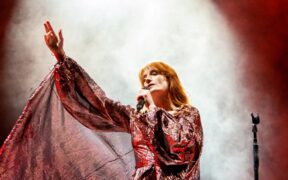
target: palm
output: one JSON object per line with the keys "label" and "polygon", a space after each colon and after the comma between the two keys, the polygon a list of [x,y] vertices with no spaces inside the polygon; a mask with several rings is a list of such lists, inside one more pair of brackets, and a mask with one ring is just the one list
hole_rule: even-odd
{"label": "palm", "polygon": [[51,38],[47,38],[46,43],[49,47],[54,48],[58,48],[58,41],[57,37],[53,36],[49,37]]}

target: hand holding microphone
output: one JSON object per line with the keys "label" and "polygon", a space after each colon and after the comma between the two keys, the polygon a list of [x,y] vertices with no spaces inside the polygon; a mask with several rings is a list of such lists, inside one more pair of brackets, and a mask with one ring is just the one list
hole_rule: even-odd
{"label": "hand holding microphone", "polygon": [[140,111],[144,106],[145,104],[148,108],[152,105],[156,106],[155,105],[151,94],[151,92],[150,92],[148,87],[143,87],[139,92],[137,98],[137,102],[138,100],[137,107],[136,105],[137,112],[141,112]]}

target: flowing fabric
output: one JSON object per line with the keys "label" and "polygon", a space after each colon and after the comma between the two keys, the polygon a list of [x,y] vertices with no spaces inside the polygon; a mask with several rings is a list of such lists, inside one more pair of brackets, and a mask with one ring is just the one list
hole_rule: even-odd
{"label": "flowing fabric", "polygon": [[[172,115],[161,108],[156,107],[151,112],[137,113],[134,108],[109,99],[102,90],[75,61],[66,57],[46,78],[37,89],[25,107],[23,112],[1,149],[0,154],[0,179],[20,179],[24,178],[39,179],[166,179],[200,179],[199,163],[203,140],[202,128],[198,110],[194,107],[186,105],[178,109],[176,113]],[[133,152],[131,145],[132,140]]]}
{"label": "flowing fabric", "polygon": [[134,156],[131,145],[131,139],[128,133],[96,133],[80,123],[64,109],[56,90],[53,75],[54,69],[40,85],[29,100],[22,113],[2,147],[0,153],[0,179],[6,180],[15,179],[98,179],[130,179],[134,170]]}

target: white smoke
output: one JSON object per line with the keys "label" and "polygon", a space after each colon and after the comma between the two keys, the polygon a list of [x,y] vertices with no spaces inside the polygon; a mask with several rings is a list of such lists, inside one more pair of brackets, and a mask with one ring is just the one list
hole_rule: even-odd
{"label": "white smoke", "polygon": [[32,91],[53,66],[56,61],[45,45],[43,38],[44,34],[43,21],[50,20],[55,30],[62,28],[65,40],[64,45],[66,53],[75,59],[105,91],[108,96],[125,104],[135,105],[135,96],[139,88],[138,75],[138,69],[151,60],[162,60],[172,66],[177,71],[193,105],[200,110],[204,132],[204,149],[201,159],[201,175],[203,180],[248,179],[251,173],[250,149],[250,128],[247,124],[248,112],[241,99],[241,91],[237,89],[236,69],[239,56],[238,52],[237,41],[224,20],[213,6],[212,2],[203,0],[194,1],[186,0],[181,1],[171,0],[146,1],[142,0],[96,0],[92,1],[84,0],[80,2],[75,0],[64,1],[40,1],[32,0],[30,1],[20,1],[10,25],[7,41],[7,68],[6,72],[8,80],[7,87],[16,87],[7,97],[20,104],[15,104],[15,108],[22,107]]}

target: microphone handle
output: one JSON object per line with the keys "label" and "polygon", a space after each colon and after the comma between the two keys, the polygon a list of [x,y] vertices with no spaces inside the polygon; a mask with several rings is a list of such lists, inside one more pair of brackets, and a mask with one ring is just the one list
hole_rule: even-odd
{"label": "microphone handle", "polygon": [[136,106],[137,110],[137,112],[141,112],[139,111],[144,107],[145,103],[145,99],[143,98],[141,98],[137,104]]}

